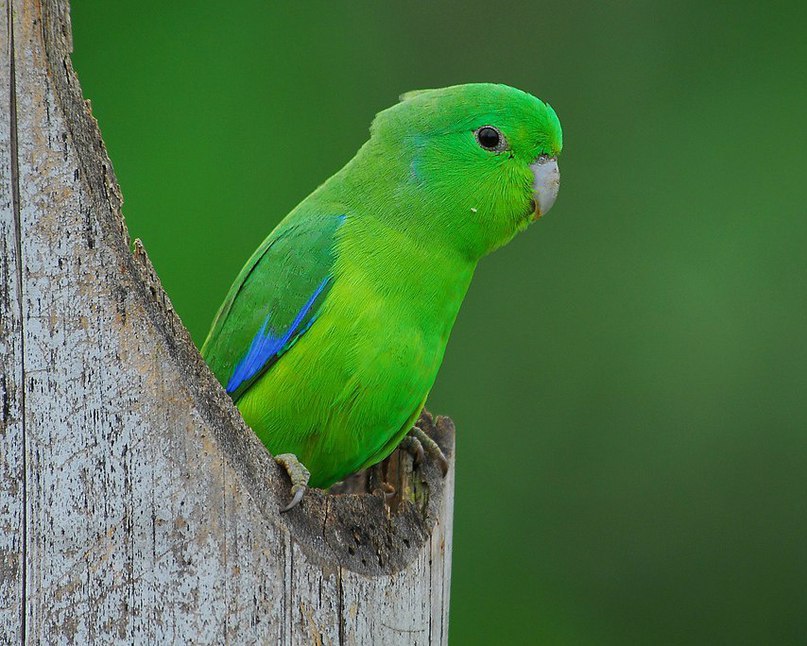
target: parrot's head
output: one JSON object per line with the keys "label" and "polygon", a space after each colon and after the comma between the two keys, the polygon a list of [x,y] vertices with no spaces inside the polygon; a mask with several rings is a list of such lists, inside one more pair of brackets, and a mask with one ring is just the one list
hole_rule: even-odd
{"label": "parrot's head", "polygon": [[379,156],[384,156],[396,178],[396,202],[413,213],[400,224],[428,230],[428,236],[451,245],[471,259],[477,259],[504,244],[551,208],[558,193],[559,179],[557,157],[562,147],[562,132],[558,118],[550,106],[530,94],[505,85],[481,83],[410,92],[401,97],[401,102],[379,114],[372,125],[370,145]]}

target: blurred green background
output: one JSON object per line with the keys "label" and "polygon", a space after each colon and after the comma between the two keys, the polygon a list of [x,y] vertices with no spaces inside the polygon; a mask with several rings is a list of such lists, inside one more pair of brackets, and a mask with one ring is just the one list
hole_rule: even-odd
{"label": "blurred green background", "polygon": [[454,417],[459,426],[451,632],[454,644],[807,644],[807,169],[807,12],[803,3],[749,2],[490,3],[260,2],[73,0],[75,64],[102,130],[126,198],[125,213],[132,235],[142,237],[169,294],[198,344],[239,266],[287,211],[350,158],[364,140],[373,115],[406,90],[481,80],[507,82],[550,101],[565,130],[561,197],[550,215],[481,265],[453,335],[429,408]]}

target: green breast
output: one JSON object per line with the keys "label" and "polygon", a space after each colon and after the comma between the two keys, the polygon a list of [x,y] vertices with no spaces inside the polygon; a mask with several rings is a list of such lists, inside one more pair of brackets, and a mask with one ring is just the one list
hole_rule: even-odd
{"label": "green breast", "polygon": [[405,431],[410,419],[419,412],[438,372],[450,332],[473,273],[473,266],[455,261],[388,232],[368,230],[367,223],[348,218],[338,240],[333,286],[324,303],[318,320],[272,369],[266,372],[237,403],[246,420],[273,453],[294,452],[312,473],[312,486],[327,486],[376,459],[382,459],[393,438]]}

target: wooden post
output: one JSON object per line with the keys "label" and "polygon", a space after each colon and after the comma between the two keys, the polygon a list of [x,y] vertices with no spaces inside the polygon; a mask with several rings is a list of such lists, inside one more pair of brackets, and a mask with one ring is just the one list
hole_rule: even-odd
{"label": "wooden post", "polygon": [[140,244],[130,249],[117,183],[101,137],[70,64],[71,32],[67,0],[0,0],[0,91],[0,387],[0,643],[94,643],[441,644],[447,642],[453,488],[453,427],[447,418],[436,419],[431,430],[452,461],[445,480],[431,461],[414,471],[408,456],[398,456],[386,467],[403,494],[391,507],[381,495],[309,493],[300,508],[282,516],[277,510],[288,495],[288,480],[241,418],[200,357],[176,314]]}

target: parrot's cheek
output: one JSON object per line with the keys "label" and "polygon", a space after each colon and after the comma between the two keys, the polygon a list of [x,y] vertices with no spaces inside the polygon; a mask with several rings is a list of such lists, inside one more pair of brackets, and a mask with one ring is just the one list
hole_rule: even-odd
{"label": "parrot's cheek", "polygon": [[555,202],[559,191],[560,177],[559,169],[556,158],[543,155],[529,166],[533,174],[533,203],[534,207],[533,216],[533,221],[537,220],[549,211]]}

